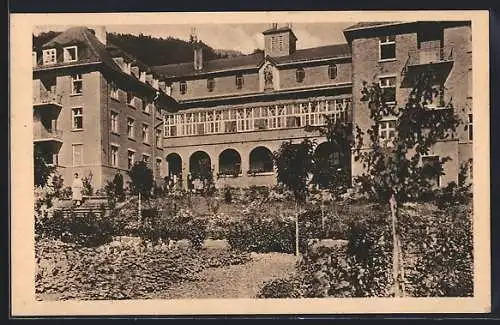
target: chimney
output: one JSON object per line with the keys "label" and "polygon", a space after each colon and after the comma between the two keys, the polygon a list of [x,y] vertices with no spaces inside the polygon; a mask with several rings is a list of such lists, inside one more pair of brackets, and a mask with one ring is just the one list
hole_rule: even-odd
{"label": "chimney", "polygon": [[272,23],[272,29],[275,30],[277,29],[278,24],[276,23]]}
{"label": "chimney", "polygon": [[107,35],[105,26],[96,26],[94,29],[95,35],[96,37],[102,44],[107,45]]}
{"label": "chimney", "polygon": [[190,38],[193,48],[194,56],[193,64],[195,72],[196,71],[201,71],[203,68],[203,55],[202,44],[198,39],[195,28],[192,28],[192,30]]}

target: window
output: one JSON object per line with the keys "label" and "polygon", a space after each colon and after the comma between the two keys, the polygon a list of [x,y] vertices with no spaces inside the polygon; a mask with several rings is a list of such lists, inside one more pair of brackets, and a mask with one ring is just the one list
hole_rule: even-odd
{"label": "window", "polygon": [[72,150],[73,166],[81,166],[83,163],[83,144],[73,144],[72,146]]}
{"label": "window", "polygon": [[63,50],[63,56],[64,62],[74,62],[78,60],[77,51],[77,46],[71,46],[69,47],[65,47]]}
{"label": "window", "polygon": [[304,80],[305,76],[305,72],[303,68],[298,68],[296,71],[296,81],[300,83],[301,82]]}
{"label": "window", "polygon": [[439,161],[439,156],[423,156],[422,159],[423,173],[430,183],[433,186],[439,187],[440,185],[440,179],[441,165]]}
{"label": "window", "polygon": [[119,89],[115,83],[111,83],[110,85],[111,89],[110,92],[110,96],[112,99],[119,100]]}
{"label": "window", "polygon": [[160,147],[161,149],[162,145],[161,129],[156,129],[156,145],[159,149]]}
{"label": "window", "polygon": [[468,116],[468,122],[467,126],[468,134],[468,139],[469,141],[473,141],[473,117],[472,113],[469,113]]}
{"label": "window", "polygon": [[144,163],[149,164],[150,160],[150,156],[147,154],[143,154],[142,157],[143,162],[146,162]]}
{"label": "window", "polygon": [[71,93],[74,94],[81,94],[82,92],[82,88],[83,84],[82,75],[80,74],[76,74],[71,76],[72,81],[71,86]]}
{"label": "window", "polygon": [[35,67],[37,66],[37,54],[34,50],[32,53],[32,66]]}
{"label": "window", "polygon": [[81,107],[79,108],[73,108],[72,111],[72,128],[75,129],[83,129],[83,111]]}
{"label": "window", "polygon": [[132,118],[128,118],[127,121],[127,134],[130,139],[134,139],[135,135],[135,120]]}
{"label": "window", "polygon": [[133,167],[135,160],[135,153],[134,151],[129,149],[127,154],[128,168],[129,169],[131,169]]}
{"label": "window", "polygon": [[142,142],[145,143],[149,143],[149,125],[145,124],[143,124],[142,127]]}
{"label": "window", "polygon": [[162,160],[161,158],[157,158],[156,161],[155,170],[156,172],[154,173],[158,176],[160,176],[160,172]]}
{"label": "window", "polygon": [[328,70],[328,74],[330,79],[335,79],[337,76],[337,66],[334,64],[330,65],[329,64]]}
{"label": "window", "polygon": [[179,84],[179,89],[181,94],[185,94],[187,91],[187,85],[186,81],[181,81]]}
{"label": "window", "polygon": [[151,103],[147,103],[147,102],[144,98],[143,103],[143,112],[147,114],[150,114],[152,110],[151,108],[153,104]]}
{"label": "window", "polygon": [[112,116],[110,117],[111,123],[111,130],[114,134],[115,133],[119,134],[119,126],[118,121],[119,115],[117,112],[111,111],[110,115]]}
{"label": "window", "polygon": [[43,64],[46,65],[50,64],[54,64],[57,62],[56,57],[56,49],[46,49],[48,50],[43,50]]}
{"label": "window", "polygon": [[384,120],[386,121],[381,121],[379,125],[379,136],[381,140],[386,141],[391,141],[395,136],[396,125],[396,121],[394,120]]}
{"label": "window", "polygon": [[386,103],[394,103],[396,99],[396,77],[381,77],[379,83],[380,81],[380,86],[382,90],[382,101]]}
{"label": "window", "polygon": [[119,147],[116,145],[111,145],[111,164],[113,167],[117,167],[118,165],[118,153]]}
{"label": "window", "polygon": [[280,35],[278,38],[279,46],[279,50],[282,51],[284,50],[284,44],[283,35]]}
{"label": "window", "polygon": [[207,88],[209,92],[212,92],[214,90],[215,86],[215,82],[214,78],[210,78],[208,79],[207,80]]}
{"label": "window", "polygon": [[384,36],[380,38],[379,42],[379,46],[380,60],[386,60],[395,59],[396,57],[396,48],[395,37],[396,36],[393,35],[389,36]]}
{"label": "window", "polygon": [[236,74],[236,85],[237,89],[242,89],[244,82],[243,76],[242,74],[238,74],[237,76]]}

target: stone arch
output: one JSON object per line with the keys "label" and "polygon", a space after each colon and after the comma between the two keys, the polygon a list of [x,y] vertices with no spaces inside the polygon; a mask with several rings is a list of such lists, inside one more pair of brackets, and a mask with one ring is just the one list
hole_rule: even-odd
{"label": "stone arch", "polygon": [[239,175],[241,172],[241,156],[237,150],[229,148],[222,151],[219,156],[219,174],[224,175]]}
{"label": "stone arch", "polygon": [[249,155],[249,164],[250,172],[253,173],[272,172],[274,169],[274,164],[273,155],[271,151],[267,147],[263,146],[260,146],[253,148]]}
{"label": "stone arch", "polygon": [[179,176],[182,172],[182,159],[180,155],[176,153],[171,153],[166,156],[166,160],[168,168],[168,172],[167,175],[174,175]]}
{"label": "stone arch", "polygon": [[210,175],[212,168],[210,155],[204,151],[196,151],[190,156],[189,163],[189,171],[193,179],[197,178],[201,179],[205,179]]}

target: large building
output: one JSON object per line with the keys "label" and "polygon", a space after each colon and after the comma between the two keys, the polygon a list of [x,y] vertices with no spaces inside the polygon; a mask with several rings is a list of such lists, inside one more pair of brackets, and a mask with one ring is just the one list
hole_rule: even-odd
{"label": "large building", "polygon": [[[348,43],[297,50],[297,39],[290,25],[279,27],[275,24],[264,32],[265,50],[254,54],[214,60],[204,60],[200,41],[192,34],[193,56],[191,62],[148,67],[113,45],[106,42],[105,31],[99,28],[93,32],[85,27],[70,28],[45,45],[41,53],[34,53],[34,74],[35,96],[34,109],[35,145],[58,165],[68,180],[74,171],[93,175],[93,185],[98,188],[118,171],[126,171],[135,159],[144,159],[154,163],[155,177],[159,179],[169,175],[177,175],[186,185],[188,173],[195,177],[204,169],[212,168],[218,186],[274,185],[276,178],[271,154],[285,141],[300,142],[305,136],[316,140],[318,153],[334,155],[340,168],[346,168],[355,176],[361,172],[361,166],[353,160],[350,152],[336,152],[326,145],[326,139],[315,133],[305,132],[305,125],[323,125],[325,114],[367,128],[370,123],[367,110],[360,97],[363,82],[377,81],[387,93],[386,101],[403,103],[410,90],[408,80],[423,70],[435,71],[437,83],[443,87],[435,109],[445,109],[451,101],[466,125],[453,140],[444,141],[435,146],[427,161],[446,155],[453,159],[445,164],[445,175],[438,182],[442,185],[457,178],[460,163],[472,157],[471,32],[470,22],[442,22],[436,23],[407,22],[403,23],[359,23],[343,31]],[[394,121],[388,119],[378,131],[389,137],[394,133]]]}

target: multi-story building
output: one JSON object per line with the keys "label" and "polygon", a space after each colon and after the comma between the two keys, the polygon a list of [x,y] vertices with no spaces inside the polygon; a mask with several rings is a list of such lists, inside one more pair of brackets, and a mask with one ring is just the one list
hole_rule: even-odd
{"label": "multi-story building", "polygon": [[123,172],[124,176],[134,162],[141,159],[149,162],[157,178],[162,176],[165,170],[162,143],[162,128],[158,127],[162,120],[161,109],[170,105],[175,105],[175,101],[158,90],[158,81],[153,75],[148,67],[113,45],[107,43],[106,32],[103,28],[89,29],[85,27],[74,27],[65,31],[44,45],[40,51],[33,51],[33,113],[34,149],[44,156],[46,161],[56,166],[60,174],[64,177],[66,184],[71,183],[74,173],[90,178],[94,188],[101,188],[106,180],[112,179],[117,172]]}
{"label": "multi-story building", "polygon": [[[453,108],[463,124],[456,131],[454,137],[438,142],[431,150],[428,156],[422,157],[422,163],[431,163],[441,157],[452,158],[442,166],[445,174],[435,181],[443,187],[449,182],[458,180],[460,164],[472,158],[473,122],[472,113],[472,35],[470,22],[379,22],[377,23],[360,23],[345,29],[344,33],[352,52],[352,82],[353,122],[365,130],[372,124],[366,102],[361,101],[363,82],[378,82],[386,95],[383,99],[389,104],[393,103],[401,107],[405,104],[416,78],[424,72],[432,75],[438,94],[429,106],[436,110]],[[394,133],[395,121],[396,117],[389,118],[381,123],[379,130],[380,136],[389,139]],[[352,160],[352,175],[360,174],[362,170],[361,164]]]}
{"label": "multi-story building", "polygon": [[[448,155],[452,159],[443,166],[446,174],[437,181],[442,185],[457,179],[459,164],[472,157],[472,93],[471,22],[407,22],[403,23],[359,23],[344,30],[347,43],[297,50],[297,38],[290,26],[279,27],[275,24],[264,32],[265,51],[224,59],[204,60],[200,41],[192,34],[193,58],[191,62],[148,67],[111,44],[106,44],[105,30],[97,29],[95,33],[84,27],[71,28],[45,45],[42,53],[34,53],[34,74],[35,94],[34,110],[35,145],[43,150],[62,170],[67,180],[74,171],[93,174],[95,185],[99,187],[118,170],[126,171],[135,159],[145,159],[155,163],[155,177],[178,175],[185,185],[189,174],[194,177],[203,169],[212,168],[218,186],[272,185],[277,182],[271,154],[285,141],[300,142],[305,136],[316,140],[318,154],[334,157],[340,168],[348,169],[355,176],[362,172],[361,166],[352,158],[351,152],[340,152],[328,146],[325,138],[316,133],[306,132],[305,127],[324,124],[326,114],[368,129],[371,124],[365,102],[360,101],[363,82],[379,82],[384,91],[384,100],[398,104],[404,103],[410,91],[412,78],[422,71],[433,71],[441,89],[439,97],[434,103],[436,109],[448,109],[450,101],[465,124],[453,139],[439,142],[425,161]],[[383,121],[379,132],[389,138],[394,134],[394,120]],[[156,93],[161,97],[162,105],[155,105],[152,100]]]}

